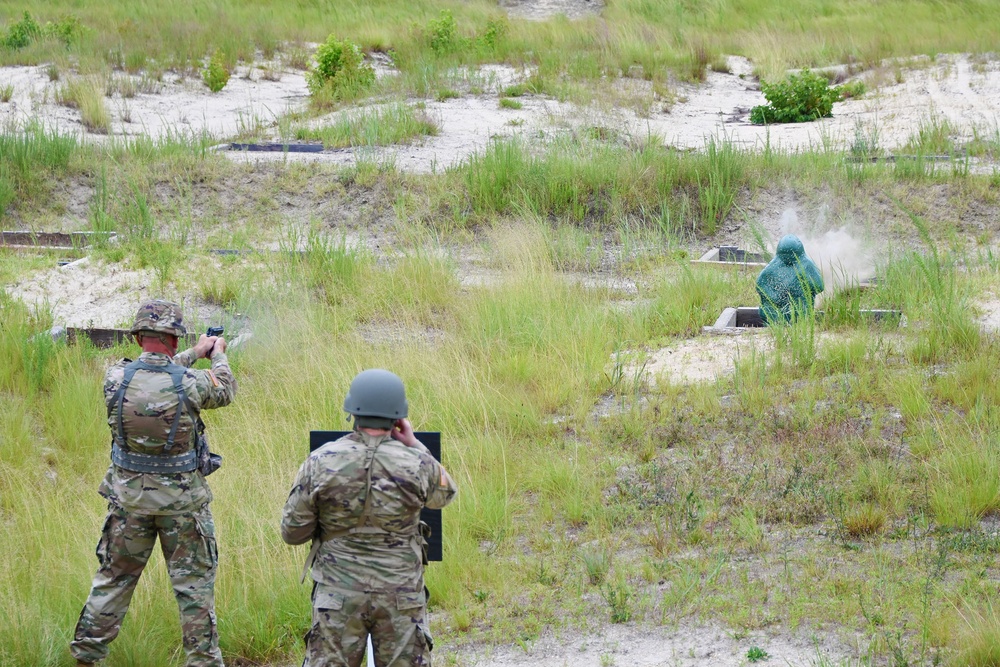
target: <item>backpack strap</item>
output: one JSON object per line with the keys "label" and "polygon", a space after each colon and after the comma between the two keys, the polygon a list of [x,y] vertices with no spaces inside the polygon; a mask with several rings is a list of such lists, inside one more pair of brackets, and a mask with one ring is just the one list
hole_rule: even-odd
{"label": "backpack strap", "polygon": [[[166,473],[189,472],[198,468],[193,446],[191,451],[175,456],[168,455],[174,445],[182,410],[186,411],[196,430],[199,417],[184,388],[182,381],[187,368],[171,362],[163,366],[149,364],[138,359],[125,366],[123,379],[108,405],[108,417],[112,417],[112,411],[117,413],[115,428],[112,429],[113,440],[112,459],[116,465],[135,472],[161,472]],[[127,449],[123,418],[125,393],[138,370],[156,373],[166,373],[170,375],[174,389],[178,397],[178,406],[162,455],[148,455],[132,452]]]}

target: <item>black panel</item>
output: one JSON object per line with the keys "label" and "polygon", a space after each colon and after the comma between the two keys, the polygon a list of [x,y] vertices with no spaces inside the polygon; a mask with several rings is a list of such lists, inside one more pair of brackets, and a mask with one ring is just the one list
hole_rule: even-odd
{"label": "black panel", "polygon": [[[431,527],[431,536],[428,540],[428,561],[443,561],[442,512],[439,508],[435,510],[424,508],[421,512],[421,519]],[[310,431],[310,452],[314,451],[325,444],[334,441],[351,433],[351,431]],[[437,432],[416,432],[415,436],[423,443],[437,460],[441,461],[441,434]]]}

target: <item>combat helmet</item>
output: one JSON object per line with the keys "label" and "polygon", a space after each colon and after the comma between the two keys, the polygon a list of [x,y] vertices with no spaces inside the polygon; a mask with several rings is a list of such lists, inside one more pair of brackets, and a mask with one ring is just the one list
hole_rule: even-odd
{"label": "combat helmet", "polygon": [[361,372],[352,381],[344,403],[343,409],[354,417],[355,425],[361,427],[390,429],[397,420],[408,417],[408,405],[402,380],[392,372],[381,369],[370,369]]}
{"label": "combat helmet", "polygon": [[805,254],[804,246],[801,240],[795,234],[789,234],[782,237],[779,242],[776,249],[776,254],[782,261],[785,265],[793,265],[801,261]]}
{"label": "combat helmet", "polygon": [[158,299],[148,301],[142,304],[137,311],[130,333],[146,332],[171,335],[179,337],[183,336],[187,333],[183,321],[183,315],[180,306],[173,302]]}

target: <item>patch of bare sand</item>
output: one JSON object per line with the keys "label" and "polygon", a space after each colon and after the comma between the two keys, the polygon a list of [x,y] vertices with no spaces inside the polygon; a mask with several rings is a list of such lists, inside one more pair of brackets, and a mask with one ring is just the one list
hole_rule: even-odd
{"label": "patch of bare sand", "polygon": [[[155,273],[148,269],[132,269],[85,258],[71,264],[40,271],[6,287],[8,293],[31,307],[52,312],[54,324],[69,327],[112,328],[130,324],[138,307],[144,301],[154,296]],[[205,304],[192,297],[177,296],[184,306],[186,319],[195,322],[217,321],[222,311],[216,306]]]}
{"label": "patch of bare sand", "polygon": [[674,345],[657,350],[648,357],[644,366],[631,368],[631,373],[642,372],[653,382],[667,382],[673,384],[688,384],[714,381],[719,378],[731,376],[734,370],[735,360],[741,357],[773,349],[773,337],[768,335],[765,329],[749,330],[739,335],[703,336],[681,341]]}
{"label": "patch of bare sand", "polygon": [[805,667],[817,664],[838,664],[856,652],[829,632],[753,632],[740,636],[718,625],[683,623],[677,626],[647,627],[636,625],[605,625],[590,633],[565,631],[557,635],[547,634],[529,646],[527,651],[519,647],[501,647],[487,653],[468,656],[457,652],[458,664],[482,667],[601,667],[608,665],[627,665],[635,667],[735,667],[747,664],[747,651],[755,645],[768,653],[770,664]]}
{"label": "patch of bare sand", "polygon": [[[438,122],[440,134],[410,145],[306,153],[226,152],[237,161],[313,160],[350,165],[361,159],[390,162],[402,171],[431,172],[461,163],[495,138],[519,136],[533,145],[548,138],[594,126],[612,128],[640,141],[651,136],[676,147],[698,149],[717,137],[757,151],[767,146],[793,151],[823,147],[844,149],[861,139],[890,152],[900,149],[924,124],[946,122],[958,139],[970,139],[975,132],[992,134],[1000,124],[1000,62],[983,62],[964,55],[946,55],[931,61],[912,61],[899,65],[901,82],[888,81],[878,72],[858,75],[879,84],[863,97],[834,104],[833,117],[810,123],[758,126],[748,123],[749,109],[766,102],[752,73],[753,65],[743,57],[728,57],[730,73],[708,71],[704,84],[677,84],[675,101],[666,112],[647,81],[629,79],[629,107],[614,107],[616,96],[599,96],[592,105],[582,106],[539,96],[521,96],[522,109],[499,109],[498,90],[531,74],[501,64],[454,72],[457,78],[489,93],[438,102],[425,101],[427,113]],[[308,93],[303,72],[283,70],[278,81],[265,80],[258,68],[237,72],[223,91],[213,95],[200,80],[168,73],[148,91],[126,99],[116,92],[109,100],[113,135],[161,137],[207,133],[220,139],[276,127],[279,115],[304,108]],[[12,101],[0,104],[0,121],[26,122],[33,119],[58,130],[85,134],[78,111],[55,104],[56,90],[66,82],[49,82],[46,67],[0,67],[0,86],[13,85]],[[380,77],[393,74],[391,64],[377,62]],[[990,169],[989,165],[973,164],[972,169]],[[318,122],[334,122],[336,113]],[[130,77],[116,71],[115,77]]]}
{"label": "patch of bare sand", "polygon": [[[313,161],[354,167],[360,161],[389,164],[404,172],[430,173],[454,166],[486,148],[492,140],[515,137],[534,142],[555,136],[557,132],[550,120],[570,112],[572,105],[541,97],[522,97],[522,109],[502,109],[494,96],[476,96],[448,100],[443,102],[425,102],[425,112],[437,125],[439,133],[408,144],[400,145],[336,149],[317,153],[297,153],[238,151],[224,152],[229,158],[242,162],[299,161]],[[333,124],[342,115],[356,114],[358,110],[346,110],[312,121],[313,125]]]}
{"label": "patch of bare sand", "polygon": [[986,331],[995,333],[1000,331],[1000,299],[995,297],[978,302],[976,305],[982,313],[978,319],[981,327]]}
{"label": "patch of bare sand", "polygon": [[599,14],[605,4],[600,0],[500,0],[500,6],[506,10],[510,16],[532,20],[544,20],[559,15],[563,15],[571,19],[576,19]]}
{"label": "patch of bare sand", "polygon": [[[116,92],[106,100],[111,119],[111,134],[119,136],[148,136],[154,139],[181,136],[203,136],[227,137],[258,126],[271,126],[280,115],[303,106],[309,96],[303,72],[291,70],[281,71],[277,81],[265,79],[259,67],[238,68],[222,91],[213,94],[198,78],[182,78],[170,72],[163,75],[162,81],[153,81],[123,72],[114,72],[111,76],[145,90],[129,98]],[[49,81],[47,65],[0,68],[0,86],[12,86],[13,94],[9,102],[0,104],[0,125],[7,123],[20,125],[37,120],[47,128],[64,133],[79,133],[94,137],[101,136],[87,133],[82,123],[79,110],[56,104],[58,92],[73,75],[64,73],[58,81]],[[104,88],[106,78],[93,79]]]}
{"label": "patch of bare sand", "polygon": [[[749,123],[749,109],[766,102],[752,73],[752,63],[741,57],[729,57],[730,73],[708,71],[704,84],[681,84],[676,88],[677,100],[668,111],[638,112],[633,108],[613,107],[613,101],[588,107],[531,95],[519,98],[524,107],[519,110],[499,109],[496,95],[479,95],[425,104],[429,114],[438,122],[440,134],[412,145],[331,151],[317,154],[294,153],[289,155],[261,153],[233,154],[235,160],[312,160],[354,165],[359,158],[391,163],[403,171],[426,172],[457,165],[486,146],[491,139],[518,136],[534,145],[541,140],[591,127],[612,128],[640,141],[652,136],[668,145],[689,149],[703,149],[709,141],[723,139],[751,150],[776,149],[795,151],[821,148],[846,149],[859,140],[874,142],[885,152],[898,151],[926,123],[947,121],[959,138],[972,139],[974,132],[992,134],[1000,123],[1000,63],[976,64],[966,55],[951,55],[903,69],[903,83],[882,84],[861,98],[835,103],[832,117],[809,123],[760,126]],[[630,80],[630,100],[646,97],[650,110],[657,107],[650,83]],[[972,169],[992,169],[992,165],[973,163]],[[510,72],[505,70],[504,80],[513,80]]]}

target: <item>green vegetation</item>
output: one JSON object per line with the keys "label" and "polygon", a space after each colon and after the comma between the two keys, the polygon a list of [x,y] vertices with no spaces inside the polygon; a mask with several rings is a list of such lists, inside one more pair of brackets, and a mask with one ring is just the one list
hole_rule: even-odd
{"label": "green vegetation", "polygon": [[[308,587],[297,585],[303,552],[280,544],[275,517],[304,453],[308,429],[338,427],[343,390],[360,367],[388,366],[405,378],[417,427],[446,433],[445,460],[462,490],[445,515],[445,561],[427,570],[442,664],[461,663],[453,648],[516,642],[527,649],[546,632],[590,628],[594,622],[665,626],[710,620],[740,635],[779,627],[849,635],[860,665],[995,665],[999,628],[993,609],[1000,488],[999,343],[977,323],[976,303],[995,296],[998,176],[969,168],[965,155],[1000,157],[1000,137],[984,129],[970,141],[945,119],[929,118],[910,138],[907,160],[870,162],[882,154],[877,129],[859,128],[852,150],[792,153],[769,144],[752,151],[721,136],[689,153],[603,126],[573,129],[553,139],[497,138],[463,163],[424,175],[403,173],[364,150],[350,169],[298,162],[239,164],[211,151],[212,137],[183,135],[86,142],[35,124],[0,129],[0,216],[6,228],[80,227],[118,233],[119,242],[92,247],[89,260],[103,276],[142,270],[151,296],[193,295],[256,335],[231,355],[242,391],[232,408],[205,415],[226,467],[212,479],[222,562],[217,593],[222,648],[231,664],[294,664],[308,623]],[[47,63],[59,97],[95,128],[108,128],[106,97],[154,91],[168,69],[197,80],[207,56],[227,73],[260,55],[308,72],[315,112],[372,97],[325,119],[289,113],[278,121],[281,136],[337,147],[394,145],[437,134],[439,127],[408,94],[444,99],[491,86],[467,64],[506,62],[532,74],[502,91],[501,107],[515,109],[524,94],[567,96],[625,75],[651,79],[654,87],[726,69],[725,53],[747,54],[767,81],[780,81],[786,68],[846,62],[863,69],[895,55],[993,49],[1000,22],[982,2],[694,2],[625,0],[607,4],[600,19],[529,22],[504,18],[493,2],[277,3],[86,3],[57,0],[30,8],[0,0],[0,63]],[[108,461],[99,382],[108,363],[135,350],[69,346],[46,337],[53,316],[0,294],[0,554],[0,608],[13,609],[0,642],[0,664],[60,666],[95,564],[92,553],[105,506],[93,490]],[[891,247],[873,288],[824,295],[825,318],[744,337],[716,382],[687,384],[649,374],[656,351],[684,344],[728,306],[755,303],[752,276],[690,267],[690,254],[753,227],[776,200],[879,231]],[[176,612],[164,570],[153,566],[144,578],[109,663],[178,665]],[[5,285],[51,265],[51,256],[0,250],[0,279]],[[861,308],[901,309],[909,326],[897,329],[865,322]],[[819,97],[863,95],[859,84],[832,88],[815,74],[802,74]],[[376,79],[368,62],[389,53],[401,74]],[[53,26],[64,20],[75,27],[64,40]],[[748,663],[769,657],[754,645]]]}
{"label": "green vegetation", "polygon": [[831,116],[833,103],[840,100],[840,93],[829,85],[829,81],[822,75],[806,70],[800,73],[788,75],[785,81],[769,84],[762,81],[760,87],[769,104],[755,107],[751,110],[750,121],[755,124],[791,123],[806,122]]}
{"label": "green vegetation", "polygon": [[313,96],[314,104],[321,108],[332,102],[354,99],[371,86],[375,79],[374,70],[364,62],[363,56],[358,46],[347,40],[341,41],[332,35],[316,50],[316,65],[310,69],[307,78],[309,88]]}
{"label": "green vegetation", "polygon": [[391,105],[344,112],[339,116],[334,124],[316,127],[298,127],[292,132],[295,138],[301,140],[321,140],[326,148],[338,148],[354,146],[383,146],[410,142],[425,136],[432,136],[438,133],[437,125],[425,114],[404,103],[397,103]]}
{"label": "green vegetation", "polygon": [[[667,81],[668,70],[685,79],[699,80],[721,54],[741,54],[750,58],[767,81],[780,78],[788,68],[855,62],[871,68],[886,58],[947,52],[986,52],[994,49],[1000,20],[990,4],[975,0],[958,0],[944,4],[927,0],[892,0],[874,5],[866,0],[847,0],[831,5],[812,0],[793,0],[787,3],[722,1],[697,5],[677,0],[624,0],[606,8],[599,21],[595,18],[573,23],[556,20],[541,22],[507,20],[494,3],[483,0],[459,3],[428,0],[390,0],[379,4],[377,13],[362,3],[288,3],[270,0],[249,5],[235,0],[218,0],[210,6],[188,0],[176,2],[82,3],[71,0],[56,0],[32,6],[34,23],[72,24],[70,45],[56,37],[37,40],[20,49],[0,49],[0,62],[39,64],[72,54],[86,70],[147,62],[159,68],[186,71],[201,69],[202,60],[219,49],[238,62],[250,62],[258,51],[267,59],[282,51],[302,64],[304,42],[325,42],[331,31],[359,45],[362,51],[392,52],[409,88],[419,89],[444,66],[498,61],[536,66],[543,77],[594,80],[631,71],[654,81]],[[0,21],[10,27],[21,23],[25,4],[19,0],[1,0]]]}
{"label": "green vegetation", "polygon": [[202,79],[211,92],[217,93],[224,89],[230,78],[230,72],[223,60],[222,54],[217,50],[210,60],[207,66],[202,73]]}

